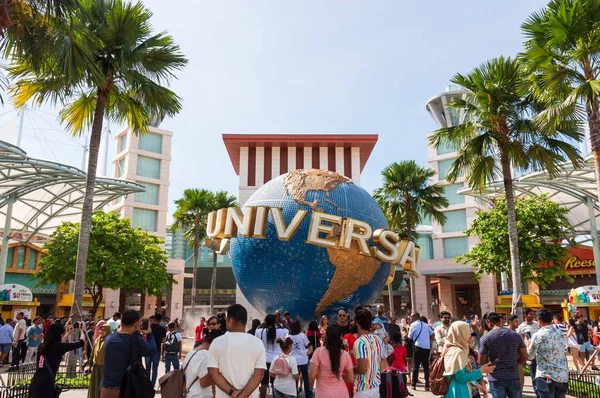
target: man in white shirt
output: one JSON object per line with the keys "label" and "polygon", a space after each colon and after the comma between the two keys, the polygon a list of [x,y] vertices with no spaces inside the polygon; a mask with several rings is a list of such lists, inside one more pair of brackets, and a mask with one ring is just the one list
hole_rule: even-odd
{"label": "man in white shirt", "polygon": [[216,398],[241,397],[258,398],[258,388],[266,370],[266,354],[264,346],[261,340],[254,337],[246,332],[245,328],[247,321],[247,310],[239,304],[233,304],[227,310],[227,327],[228,333],[214,340],[209,349],[208,368],[209,375],[216,386]]}
{"label": "man in white shirt", "polygon": [[21,357],[21,350],[27,350],[25,342],[26,323],[23,312],[19,312],[16,316],[17,321],[14,328],[13,337],[13,346],[12,361],[11,366],[18,369]]}
{"label": "man in white shirt", "polygon": [[434,329],[435,338],[437,345],[437,353],[443,353],[445,343],[445,339],[448,335],[450,327],[452,316],[450,312],[446,311],[442,311],[439,315],[440,320],[440,324]]}
{"label": "man in white shirt", "polygon": [[114,331],[117,330],[119,323],[120,325],[121,314],[120,312],[116,312],[111,319],[107,321],[107,323],[111,328],[112,332],[116,332]]}

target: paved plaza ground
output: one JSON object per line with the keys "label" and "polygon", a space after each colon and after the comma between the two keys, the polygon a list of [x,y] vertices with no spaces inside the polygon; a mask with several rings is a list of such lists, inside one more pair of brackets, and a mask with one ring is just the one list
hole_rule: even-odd
{"label": "paved plaza ground", "polygon": [[[87,397],[87,391],[83,390],[73,390],[69,391],[66,391],[61,394],[61,398],[83,398]],[[429,392],[424,392],[424,385],[417,385],[417,391],[411,390],[411,392],[415,398],[433,398],[435,396]],[[526,376],[523,398],[535,398],[531,385],[531,379]],[[193,339],[185,339],[183,348],[184,354],[193,348]],[[161,362],[159,369],[159,377],[164,374],[164,363]],[[7,367],[0,368],[0,375],[4,380],[4,376],[6,373]],[[300,393],[299,398],[304,398],[304,394]],[[423,380],[422,371],[420,379]],[[273,396],[269,395],[267,396],[270,398]],[[156,396],[160,396],[159,392]]]}

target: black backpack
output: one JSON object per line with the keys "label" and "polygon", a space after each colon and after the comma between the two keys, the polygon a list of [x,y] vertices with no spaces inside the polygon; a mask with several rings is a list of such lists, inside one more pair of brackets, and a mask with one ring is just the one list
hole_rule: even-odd
{"label": "black backpack", "polygon": [[146,374],[145,370],[141,363],[141,358],[138,353],[138,348],[136,340],[133,333],[130,338],[129,356],[131,361],[122,380],[121,385],[119,398],[151,398],[155,396],[154,388]]}
{"label": "black backpack", "polygon": [[380,398],[405,398],[409,396],[406,384],[406,380],[405,375],[401,372],[394,370],[390,369],[381,372],[381,383],[379,389],[380,394]]}
{"label": "black backpack", "polygon": [[168,332],[166,336],[165,345],[165,353],[177,353],[179,350],[179,343],[175,332]]}

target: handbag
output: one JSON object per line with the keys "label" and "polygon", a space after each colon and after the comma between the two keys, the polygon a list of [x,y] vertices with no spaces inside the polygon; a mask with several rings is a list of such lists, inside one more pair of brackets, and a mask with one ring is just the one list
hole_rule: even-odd
{"label": "handbag", "polygon": [[420,321],[420,330],[416,338],[414,338],[416,339],[408,338],[408,336],[405,342],[405,346],[407,350],[407,354],[411,357],[413,356],[414,349],[414,345],[415,341],[419,338],[423,328],[423,322]]}
{"label": "handbag", "polygon": [[54,393],[54,395],[50,394],[53,398],[55,397],[58,398],[62,392],[62,388],[60,387],[56,384],[55,375],[45,358],[44,359],[44,364],[46,368],[49,372],[53,381]]}

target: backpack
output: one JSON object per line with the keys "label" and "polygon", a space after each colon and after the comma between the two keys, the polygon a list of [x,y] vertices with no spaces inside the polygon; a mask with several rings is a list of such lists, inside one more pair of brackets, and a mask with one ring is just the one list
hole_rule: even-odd
{"label": "backpack", "polygon": [[289,364],[286,358],[281,356],[276,359],[275,360],[271,368],[270,373],[271,373],[276,376],[287,376],[291,371]]}
{"label": "backpack", "polygon": [[381,372],[381,383],[379,387],[380,398],[405,398],[409,396],[406,385],[405,379],[405,375],[401,372],[392,369]]}
{"label": "backpack", "polygon": [[176,333],[174,332],[170,332],[166,334],[165,347],[165,353],[177,353],[179,350],[179,343],[177,340]]}
{"label": "backpack", "polygon": [[137,343],[135,340],[135,335],[131,335],[130,339],[129,350],[130,363],[122,379],[119,398],[151,398],[155,396],[154,388],[146,374],[145,370],[141,363],[141,358],[138,354],[138,348]]}
{"label": "backpack", "polygon": [[162,398],[174,398],[185,397],[191,386],[198,380],[197,376],[188,386],[185,376],[185,372],[190,363],[191,363],[194,356],[198,351],[194,350],[193,354],[183,368],[178,370],[173,370],[162,376],[159,380],[160,389]]}
{"label": "backpack", "polygon": [[444,357],[449,348],[447,348],[440,356],[435,359],[432,365],[430,373],[430,388],[433,395],[443,396],[447,393],[450,385],[454,377],[454,374],[449,379],[443,374],[445,370],[444,361]]}

